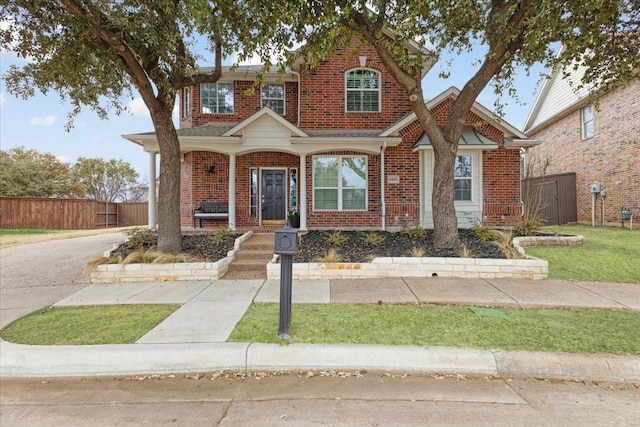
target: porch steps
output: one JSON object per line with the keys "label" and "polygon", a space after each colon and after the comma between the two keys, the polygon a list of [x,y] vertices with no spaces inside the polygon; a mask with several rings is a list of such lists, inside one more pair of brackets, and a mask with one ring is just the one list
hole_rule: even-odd
{"label": "porch steps", "polygon": [[274,241],[275,237],[273,233],[255,233],[241,245],[228,269],[227,273],[222,277],[225,279],[267,279],[266,265],[272,259],[274,250]]}

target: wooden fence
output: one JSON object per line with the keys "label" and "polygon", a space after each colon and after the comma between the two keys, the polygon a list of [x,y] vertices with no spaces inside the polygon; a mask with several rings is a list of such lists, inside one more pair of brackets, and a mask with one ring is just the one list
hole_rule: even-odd
{"label": "wooden fence", "polygon": [[144,226],[148,224],[148,203],[111,203],[87,199],[22,198],[16,197],[0,197],[0,228],[30,228],[53,229],[92,229],[131,226]]}
{"label": "wooden fence", "polygon": [[560,225],[577,221],[576,180],[576,173],[566,173],[564,174],[552,175],[533,179],[523,180],[523,189],[522,196],[525,204],[532,201],[526,199],[534,199],[533,202],[536,203],[538,196],[540,201],[538,212],[546,225]]}

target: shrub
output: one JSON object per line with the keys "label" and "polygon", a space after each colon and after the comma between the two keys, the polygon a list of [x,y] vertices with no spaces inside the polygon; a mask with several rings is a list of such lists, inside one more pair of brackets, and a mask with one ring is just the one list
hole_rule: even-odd
{"label": "shrub", "polygon": [[342,246],[347,243],[349,237],[340,231],[338,230],[329,234],[327,237],[328,242],[333,245],[338,246]]}
{"label": "shrub", "polygon": [[218,229],[214,234],[210,235],[209,236],[209,237],[215,244],[219,246],[224,243],[227,239],[234,237],[234,233],[227,229]]}
{"label": "shrub", "polygon": [[537,234],[540,230],[542,226],[542,222],[537,218],[532,219],[528,219],[524,218],[519,221],[516,225],[515,230],[515,234],[519,236],[532,236]]}
{"label": "shrub", "polygon": [[89,275],[93,271],[100,265],[111,264],[118,264],[122,262],[122,258],[118,255],[112,255],[110,256],[100,256],[93,258],[87,262],[86,266],[83,270],[84,275]]}
{"label": "shrub", "polygon": [[476,224],[472,227],[472,231],[479,240],[484,242],[495,241],[497,237],[494,232],[495,231],[491,227],[483,226],[480,224]]}
{"label": "shrub", "polygon": [[401,235],[411,240],[417,240],[426,237],[428,231],[420,226],[416,226],[414,227],[403,227],[400,232]]}
{"label": "shrub", "polygon": [[463,246],[459,249],[459,257],[462,258],[473,258],[474,256],[473,252],[465,245],[461,245]]}
{"label": "shrub", "polygon": [[373,233],[366,233],[362,238],[363,242],[369,246],[374,247],[380,247],[384,245],[385,241],[385,236],[379,233],[371,232]]}
{"label": "shrub", "polygon": [[162,254],[153,248],[146,251],[139,250],[131,252],[122,262],[123,265],[136,263],[150,263],[154,261],[154,259]]}
{"label": "shrub", "polygon": [[314,262],[329,263],[336,263],[341,262],[343,258],[342,257],[337,250],[333,249],[331,249],[327,252],[325,252],[325,255],[314,259]]}
{"label": "shrub", "polygon": [[156,240],[157,238],[156,233],[148,229],[140,228],[135,229],[123,231],[124,234],[128,236],[127,243],[126,243],[128,247],[134,250],[142,250],[156,244]]}
{"label": "shrub", "polygon": [[519,258],[520,255],[513,245],[513,241],[512,240],[513,236],[512,232],[502,231],[498,230],[494,230],[494,234],[496,235],[496,239],[493,243],[501,250],[508,259]]}
{"label": "shrub", "polygon": [[426,253],[425,248],[416,246],[414,246],[410,249],[409,254],[409,256],[412,257],[424,257]]}

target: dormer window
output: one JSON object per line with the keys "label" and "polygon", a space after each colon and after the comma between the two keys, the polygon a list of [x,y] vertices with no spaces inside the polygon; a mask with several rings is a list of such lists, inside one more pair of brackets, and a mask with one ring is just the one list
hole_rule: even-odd
{"label": "dormer window", "polygon": [[380,112],[380,73],[374,70],[361,68],[350,71],[345,74],[346,92],[346,112]]}
{"label": "dormer window", "polygon": [[285,114],[285,89],[284,84],[269,83],[262,87],[261,92],[262,103],[262,107],[268,107],[278,114],[283,115]]}
{"label": "dormer window", "polygon": [[217,82],[215,83],[205,83],[201,85],[201,105],[203,114],[233,114],[234,110],[234,86],[232,82],[226,83]]}

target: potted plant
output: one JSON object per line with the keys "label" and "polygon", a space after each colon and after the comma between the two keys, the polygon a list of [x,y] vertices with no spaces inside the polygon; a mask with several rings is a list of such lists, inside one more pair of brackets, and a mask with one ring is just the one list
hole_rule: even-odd
{"label": "potted plant", "polygon": [[290,210],[292,211],[289,211],[287,216],[290,227],[295,228],[299,228],[300,226],[300,215],[299,211],[295,210]]}

